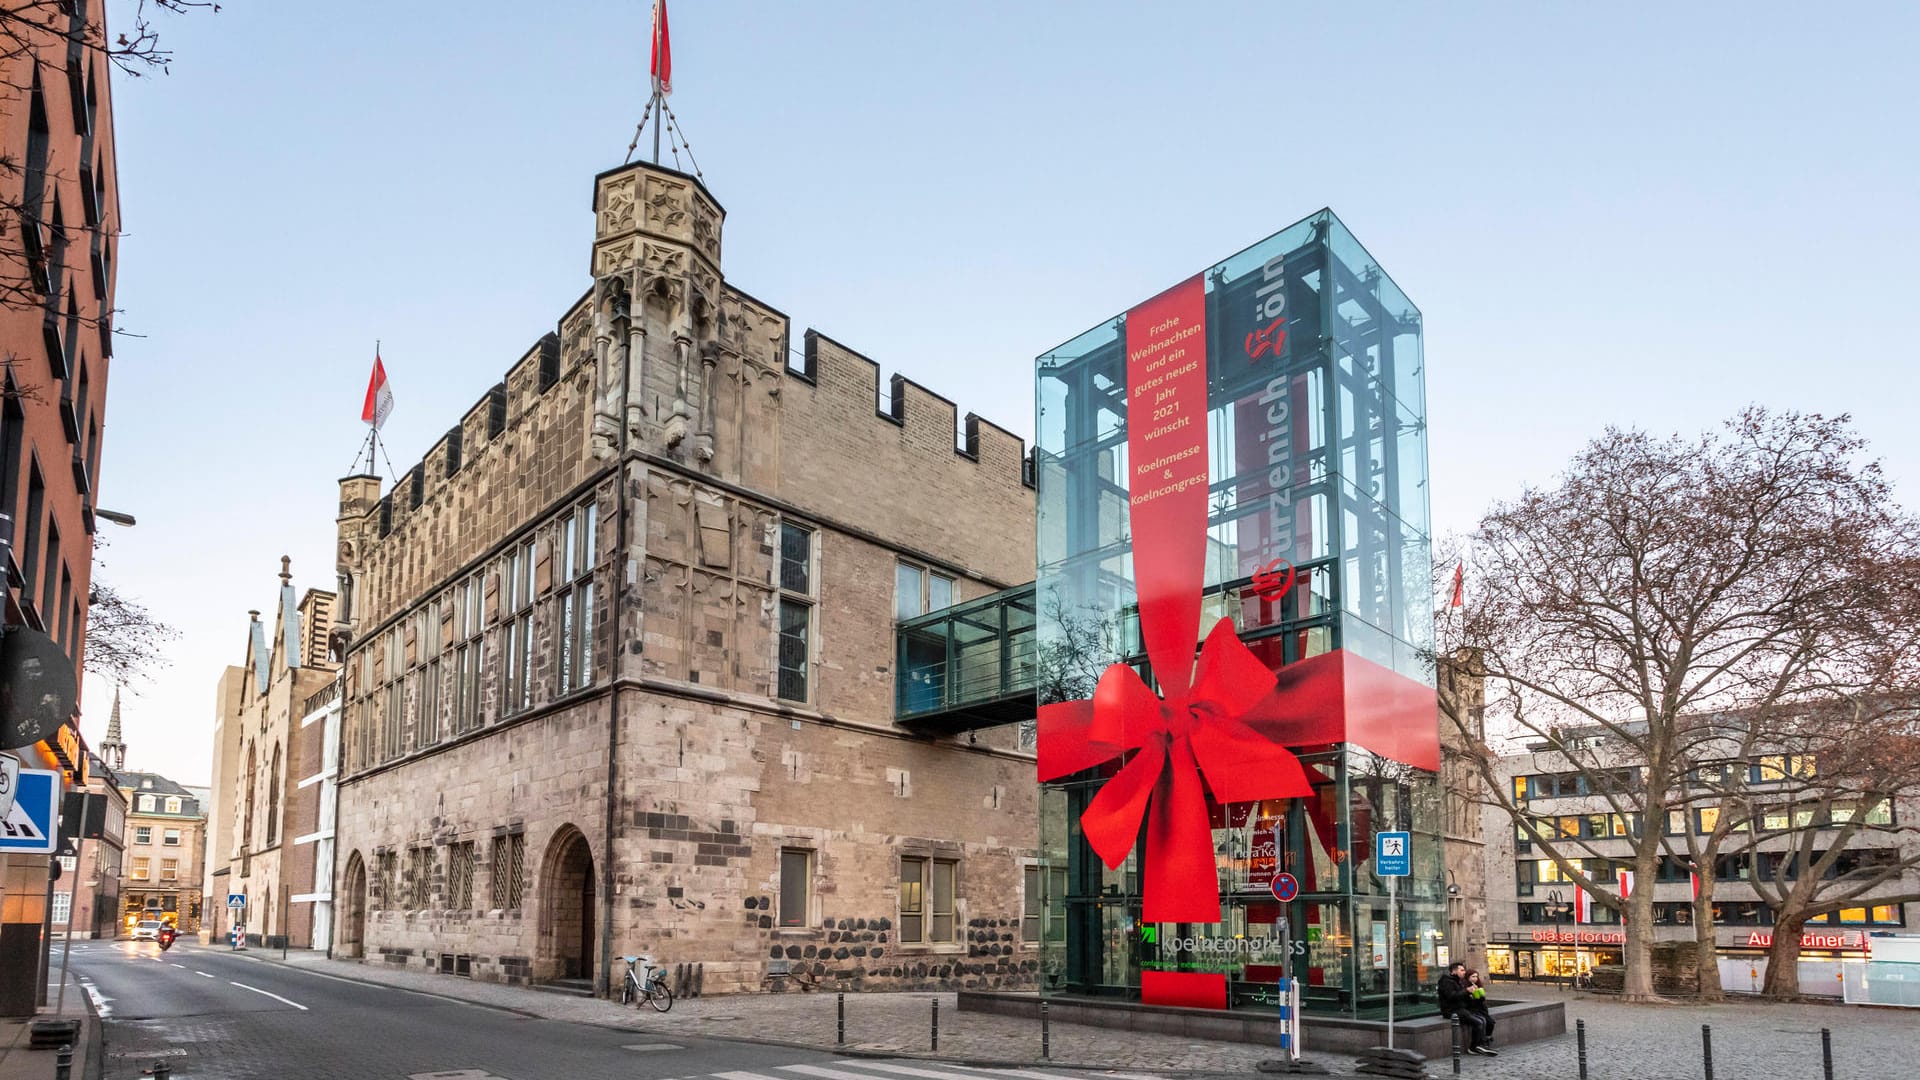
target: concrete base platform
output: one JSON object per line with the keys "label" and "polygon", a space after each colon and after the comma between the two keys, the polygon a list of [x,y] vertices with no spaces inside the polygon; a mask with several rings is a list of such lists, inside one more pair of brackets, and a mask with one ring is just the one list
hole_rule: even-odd
{"label": "concrete base platform", "polygon": [[[1226,1011],[1150,1005],[1104,999],[1048,996],[1050,1021],[1192,1038],[1277,1046],[1279,1041],[1278,1016],[1272,1011]],[[1385,1042],[1385,1022],[1309,1014],[1303,1021],[1302,1048],[1309,1056],[1332,1054],[1357,1056]],[[1489,1010],[1496,1023],[1495,1044],[1504,1046],[1562,1035],[1568,1030],[1563,1002],[1494,1002]],[[1418,1052],[1433,1061],[1451,1055],[1451,1024],[1437,1015],[1395,1022],[1395,1044]],[[1038,994],[977,991],[959,992],[958,1009],[1038,1020],[1041,1000]]]}

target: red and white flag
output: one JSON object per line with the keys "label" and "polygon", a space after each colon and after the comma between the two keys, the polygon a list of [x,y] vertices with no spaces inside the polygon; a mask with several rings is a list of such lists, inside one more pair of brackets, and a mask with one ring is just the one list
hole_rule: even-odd
{"label": "red and white flag", "polygon": [[1698,900],[1700,893],[1700,880],[1697,872],[1690,872],[1691,895],[1694,900]]}
{"label": "red and white flag", "polygon": [[1635,871],[1622,869],[1617,871],[1620,900],[1624,901],[1631,895],[1635,881]]}
{"label": "red and white flag", "polygon": [[670,43],[666,5],[666,0],[655,0],[651,37],[651,72],[655,90],[662,95],[671,95],[672,89]]}
{"label": "red and white flag", "polygon": [[393,408],[394,398],[380,357],[377,351],[365,399],[362,419],[378,430],[384,423]]}
{"label": "red and white flag", "polygon": [[1460,562],[1456,567],[1451,598],[1449,607],[1456,608],[1463,606],[1464,563]]}
{"label": "red and white flag", "polygon": [[1575,888],[1574,920],[1575,924],[1587,924],[1592,922],[1593,902],[1591,895],[1585,889]]}

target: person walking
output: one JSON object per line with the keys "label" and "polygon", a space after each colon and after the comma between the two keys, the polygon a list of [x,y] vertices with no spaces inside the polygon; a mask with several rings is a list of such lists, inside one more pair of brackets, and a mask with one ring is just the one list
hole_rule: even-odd
{"label": "person walking", "polygon": [[1486,1019],[1468,1007],[1469,993],[1466,964],[1455,961],[1439,981],[1437,995],[1442,1016],[1449,1019],[1458,1018],[1468,1053],[1497,1057],[1497,1052],[1485,1046],[1486,1034],[1484,1026]]}

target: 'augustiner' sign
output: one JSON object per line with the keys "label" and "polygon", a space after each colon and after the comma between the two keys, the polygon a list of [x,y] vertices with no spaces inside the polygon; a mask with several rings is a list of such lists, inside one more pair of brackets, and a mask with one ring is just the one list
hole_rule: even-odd
{"label": "'augustiner' sign", "polygon": [[[1800,943],[1800,949],[1831,950],[1846,950],[1869,951],[1869,943],[1864,933],[1859,931],[1845,931],[1838,933],[1819,933],[1803,932]],[[1759,948],[1770,948],[1773,943],[1773,934],[1765,931],[1753,931],[1743,943],[1746,947]]]}

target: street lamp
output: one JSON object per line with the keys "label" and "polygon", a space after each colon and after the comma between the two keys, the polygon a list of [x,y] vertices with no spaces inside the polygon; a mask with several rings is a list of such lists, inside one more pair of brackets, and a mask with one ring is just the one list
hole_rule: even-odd
{"label": "street lamp", "polygon": [[[1572,905],[1564,903],[1558,890],[1550,890],[1547,896],[1548,913],[1553,917],[1553,926],[1558,927],[1560,916],[1564,913],[1571,915]],[[1559,936],[1556,932],[1556,981],[1561,992],[1565,992],[1564,969],[1564,957],[1560,950]]]}

